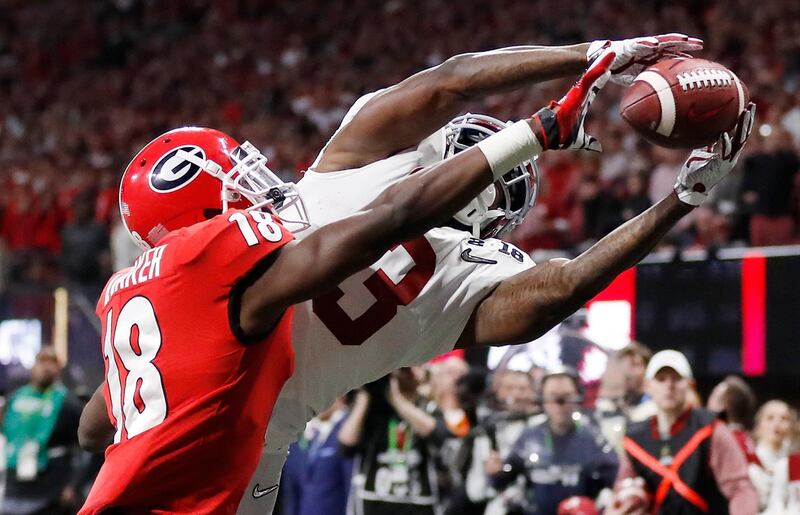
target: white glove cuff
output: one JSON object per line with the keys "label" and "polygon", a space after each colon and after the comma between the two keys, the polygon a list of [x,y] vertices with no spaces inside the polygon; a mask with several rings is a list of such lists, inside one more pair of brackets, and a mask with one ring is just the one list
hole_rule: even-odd
{"label": "white glove cuff", "polygon": [[531,159],[542,152],[542,147],[527,121],[521,120],[481,141],[476,145],[485,156],[490,166],[495,179],[495,181],[523,162]]}
{"label": "white glove cuff", "polygon": [[708,194],[696,191],[687,187],[687,186],[678,182],[674,185],[674,189],[680,200],[684,203],[695,207],[699,206],[708,199]]}
{"label": "white glove cuff", "polygon": [[586,52],[587,60],[588,64],[591,64],[602,52],[610,43],[610,40],[594,40],[590,45]]}

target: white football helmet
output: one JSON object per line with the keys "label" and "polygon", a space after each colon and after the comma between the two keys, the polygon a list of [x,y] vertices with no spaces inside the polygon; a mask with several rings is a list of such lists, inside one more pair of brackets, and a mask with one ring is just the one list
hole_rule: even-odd
{"label": "white football helmet", "polygon": [[[457,225],[463,226],[477,238],[486,238],[495,237],[507,232],[520,224],[537,199],[539,191],[539,179],[538,168],[535,162],[537,155],[532,155],[528,160],[509,171],[487,188],[454,216]],[[445,128],[445,136],[444,159],[448,158],[470,147],[511,124],[486,115],[468,113],[452,120]]]}

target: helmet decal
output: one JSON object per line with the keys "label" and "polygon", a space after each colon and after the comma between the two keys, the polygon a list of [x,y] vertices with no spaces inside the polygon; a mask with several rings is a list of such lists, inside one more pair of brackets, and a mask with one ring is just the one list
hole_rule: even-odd
{"label": "helmet decal", "polygon": [[166,193],[174,191],[185,186],[198,176],[202,169],[200,163],[205,161],[205,153],[200,147],[192,145],[185,145],[171,150],[158,159],[149,176],[149,183],[151,188],[158,193]]}

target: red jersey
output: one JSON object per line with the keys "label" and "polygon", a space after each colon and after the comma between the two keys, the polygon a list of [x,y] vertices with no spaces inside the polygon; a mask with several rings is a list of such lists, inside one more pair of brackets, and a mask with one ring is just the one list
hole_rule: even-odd
{"label": "red jersey", "polygon": [[292,235],[268,215],[257,212],[229,211],[210,220],[170,233],[157,247],[144,253],[132,267],[118,272],[109,280],[96,307],[103,324],[103,351],[106,367],[105,401],[110,419],[116,428],[114,442],[106,451],[106,460],[80,514],[95,514],[111,508],[124,513],[234,513],[250,478],[257,465],[267,423],[278,394],[293,370],[293,353],[290,340],[291,308],[268,335],[257,341],[245,343],[240,329],[229,319],[232,289],[265,257],[292,239]]}

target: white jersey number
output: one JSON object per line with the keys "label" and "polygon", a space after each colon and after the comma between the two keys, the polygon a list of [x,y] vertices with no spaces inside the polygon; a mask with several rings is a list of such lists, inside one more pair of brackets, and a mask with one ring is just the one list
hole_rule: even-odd
{"label": "white jersey number", "polygon": [[312,300],[312,310],[342,345],[360,345],[373,335],[393,319],[399,306],[406,306],[417,297],[434,274],[436,263],[436,253],[426,238],[422,237],[415,240],[406,242],[401,245],[412,259],[413,264],[398,283],[391,280],[383,270],[379,268],[364,281],[364,285],[372,294],[376,300],[363,314],[352,320],[337,302],[344,296],[344,292],[338,287]]}
{"label": "white jersey number", "polygon": [[[152,363],[161,348],[162,339],[160,329],[153,306],[148,299],[142,296],[137,296],[130,299],[122,308],[114,324],[113,310],[108,311],[106,319],[106,328],[103,346],[107,369],[107,383],[116,430],[114,438],[115,443],[120,442],[123,426],[129,439],[162,423],[167,415],[167,403],[162,378],[158,368]],[[127,373],[123,385],[117,359]]]}
{"label": "white jersey number", "polygon": [[[282,234],[280,227],[274,222],[269,214],[257,211],[249,211],[248,213],[252,219],[257,223],[256,228],[265,240],[271,242],[277,242],[281,240]],[[259,240],[254,230],[243,213],[239,212],[234,212],[227,220],[231,222],[236,222],[247,244],[251,247],[258,244]]]}

